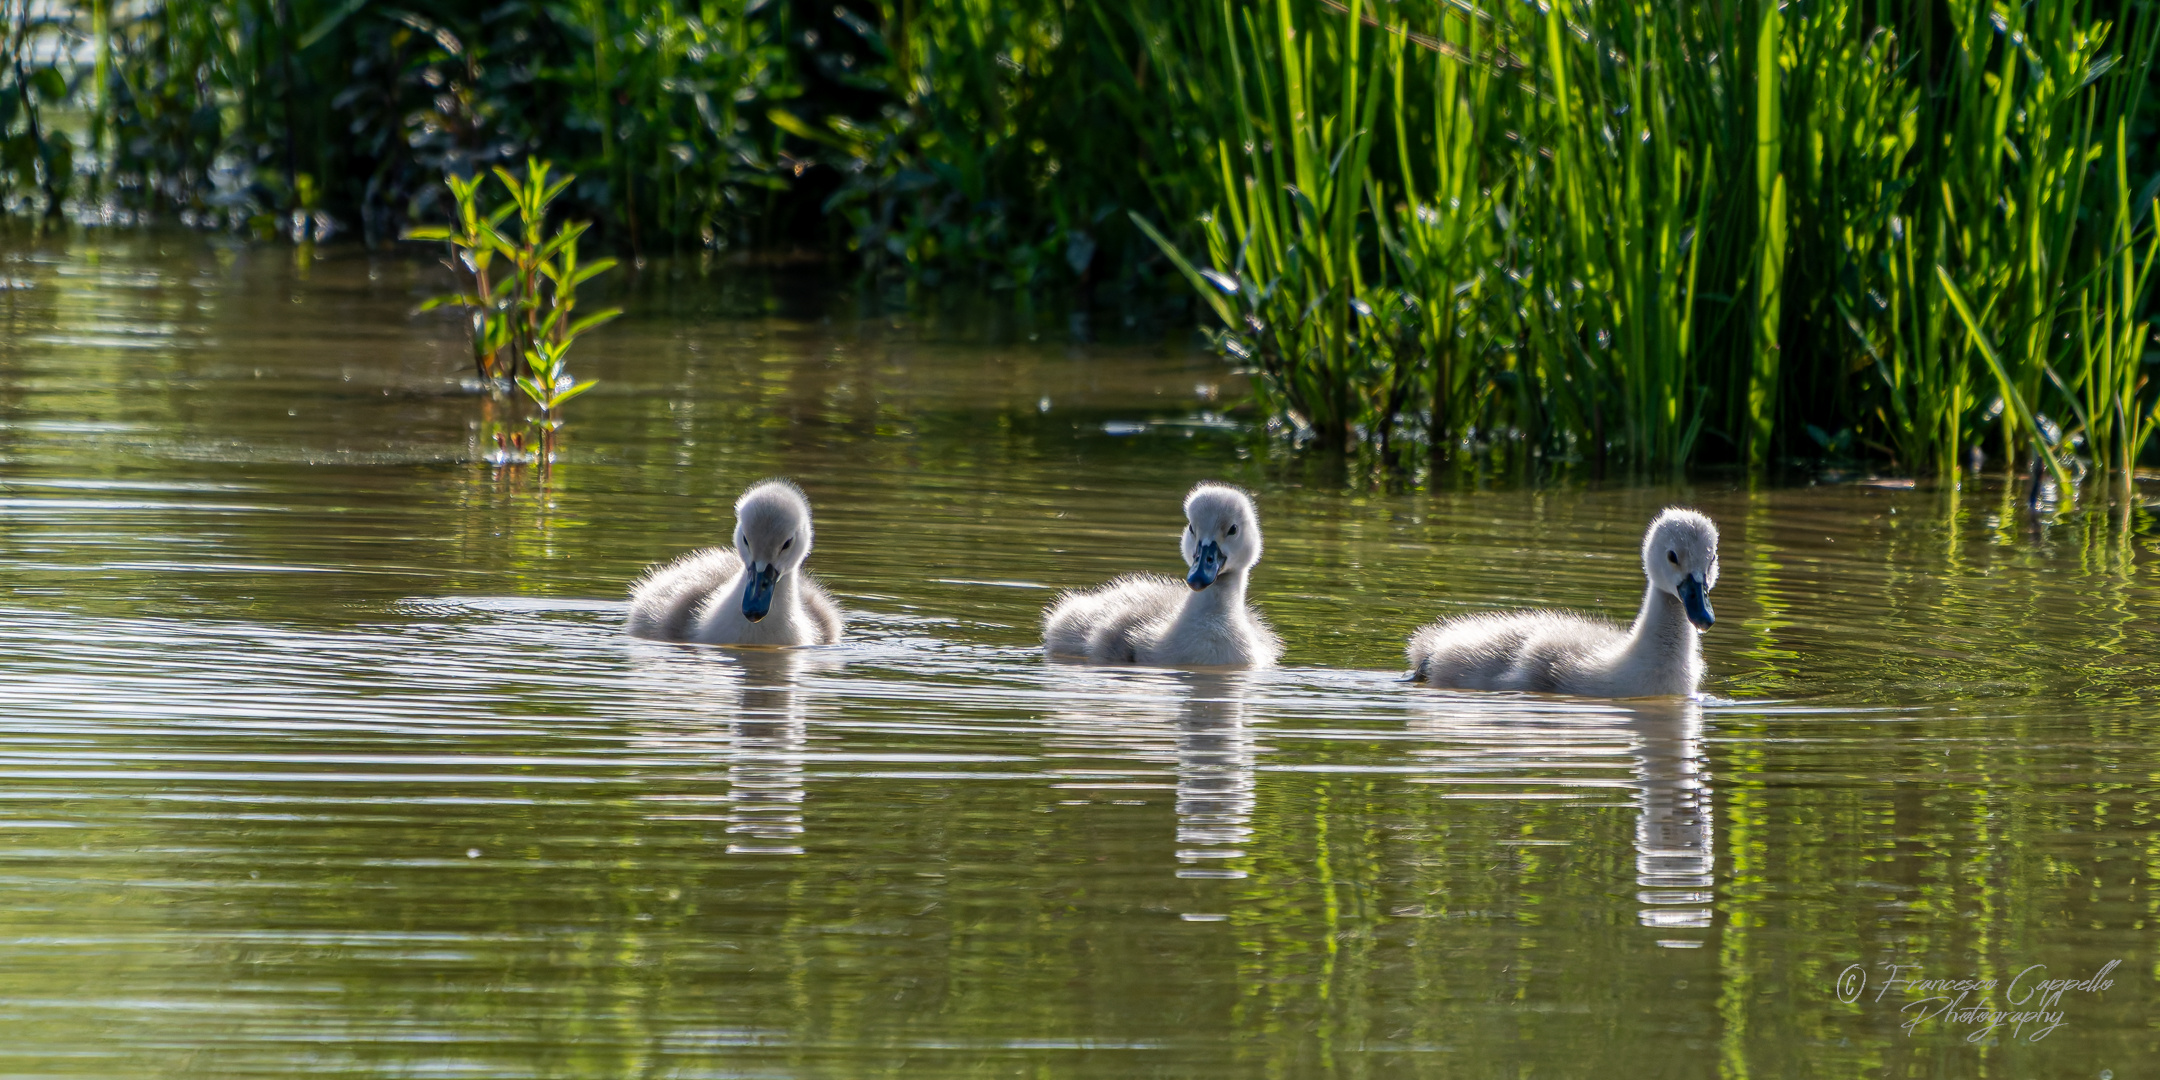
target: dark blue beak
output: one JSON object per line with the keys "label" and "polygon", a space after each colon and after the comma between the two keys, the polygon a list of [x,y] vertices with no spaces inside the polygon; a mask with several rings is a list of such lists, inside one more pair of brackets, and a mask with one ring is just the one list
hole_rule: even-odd
{"label": "dark blue beak", "polygon": [[769,612],[774,586],[779,574],[777,567],[770,563],[761,565],[753,563],[746,565],[744,577],[745,583],[742,605],[743,615],[752,622],[760,621]]}
{"label": "dark blue beak", "polygon": [[1687,618],[1698,630],[1707,630],[1714,625],[1714,616],[1707,601],[1703,584],[1698,576],[1690,574],[1677,585],[1676,591],[1683,604]]}
{"label": "dark blue beak", "polygon": [[1194,591],[1203,590],[1214,582],[1223,564],[1224,558],[1218,543],[1212,539],[1199,543],[1193,567],[1186,581]]}

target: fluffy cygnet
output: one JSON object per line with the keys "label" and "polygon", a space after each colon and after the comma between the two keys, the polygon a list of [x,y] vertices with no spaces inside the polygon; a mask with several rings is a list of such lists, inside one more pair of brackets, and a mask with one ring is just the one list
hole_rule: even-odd
{"label": "fluffy cygnet", "polygon": [[843,614],[827,592],[800,569],[812,547],[811,509],[805,495],[793,483],[775,479],[754,485],[736,502],[735,548],[707,547],[650,570],[632,588],[628,631],[638,637],[711,644],[787,646],[829,644],[841,639]]}
{"label": "fluffy cygnet", "polygon": [[1709,517],[1674,507],[1663,512],[1648,528],[1642,548],[1643,567],[1649,582],[1638,618],[1629,628],[1567,612],[1530,611],[1457,617],[1428,625],[1410,636],[1407,653],[1415,678],[1437,687],[1544,692],[1614,698],[1695,694],[1703,673],[1698,633],[1714,624],[1707,596],[1718,577],[1718,533]]}
{"label": "fluffy cygnet", "polygon": [[1283,650],[1280,639],[1246,600],[1248,574],[1261,558],[1262,540],[1255,504],[1243,491],[1221,484],[1203,482],[1192,489],[1184,502],[1188,525],[1181,539],[1181,550],[1191,570],[1184,580],[1148,574],[1128,574],[1093,589],[1063,594],[1044,614],[1045,651],[1051,656],[1080,658],[1097,663],[1131,663],[1172,667],[1263,666],[1273,664]]}

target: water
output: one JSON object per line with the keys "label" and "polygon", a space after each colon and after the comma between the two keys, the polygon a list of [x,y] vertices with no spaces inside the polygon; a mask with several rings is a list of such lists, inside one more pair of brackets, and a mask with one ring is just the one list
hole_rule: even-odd
{"label": "water", "polygon": [[[2036,520],[1998,480],[1954,492],[1852,483],[1753,491],[1723,483],[1387,494],[1272,457],[1223,413],[1244,391],[1205,357],[1169,347],[1087,345],[766,302],[754,284],[647,278],[632,317],[585,345],[576,369],[607,380],[574,407],[567,460],[549,481],[485,467],[484,400],[456,389],[463,346],[450,322],[409,318],[425,267],[343,254],[296,274],[289,255],[168,237],[17,246],[1,266],[0,391],[0,1076],[1555,1076],[2132,1076],[2153,1059],[2156,747],[2153,519],[2105,506]],[[1626,617],[1639,596],[1638,531],[1669,501],[1699,505],[1725,530],[1706,702],[1648,705],[1433,692],[1397,682],[1401,640],[1422,620],[1493,605],[1556,603]],[[1179,495],[1208,476],[1258,491],[1269,542],[1254,593],[1290,644],[1284,668],[1250,675],[1090,669],[1040,660],[1035,619],[1052,592],[1130,569],[1175,570]],[[623,588],[645,564],[725,537],[736,492],[778,472],[800,478],[820,513],[813,568],[854,613],[845,646],[781,654],[651,645],[619,634]],[[2048,1032],[1900,1011],[1930,994],[1884,979],[2082,978],[2114,961],[2106,989],[2062,991]]]}

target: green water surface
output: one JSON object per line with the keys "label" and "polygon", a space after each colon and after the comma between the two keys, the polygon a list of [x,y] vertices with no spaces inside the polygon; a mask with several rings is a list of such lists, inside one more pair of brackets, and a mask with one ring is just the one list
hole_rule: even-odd
{"label": "green water surface", "polygon": [[[1024,318],[966,325],[877,313],[744,271],[650,268],[630,292],[631,316],[581,345],[575,368],[605,381],[574,406],[565,459],[549,478],[487,466],[485,424],[509,409],[458,387],[466,349],[454,320],[409,312],[438,283],[425,262],[341,252],[299,273],[289,251],[152,235],[21,243],[0,251],[0,1044],[0,1077],[2148,1076],[2160,1055],[2154,1012],[2160,774],[2154,520],[2132,499],[2034,516],[2009,485],[1464,485],[1432,494],[1337,482],[1224,415],[1245,387],[1207,355],[1174,345],[1079,345]],[[1657,508],[1681,501],[1714,515],[1725,538],[1704,701],[1652,704],[1434,692],[1398,681],[1402,638],[1424,620],[1498,605],[1557,604],[1628,618],[1641,592],[1638,534]],[[1256,491],[1268,539],[1253,595],[1289,642],[1283,668],[1247,674],[1095,669],[1041,660],[1036,619],[1053,592],[1131,570],[1177,572],[1181,493],[1205,477]],[[785,653],[653,645],[620,634],[624,588],[647,563],[726,538],[735,494],[775,473],[799,479],[818,507],[814,570],[852,612],[847,644]],[[2106,988],[2064,989],[2045,1024],[1924,1016],[1917,979],[1998,979],[1964,1003],[2012,1009],[2037,978],[2085,978],[2115,960]]]}

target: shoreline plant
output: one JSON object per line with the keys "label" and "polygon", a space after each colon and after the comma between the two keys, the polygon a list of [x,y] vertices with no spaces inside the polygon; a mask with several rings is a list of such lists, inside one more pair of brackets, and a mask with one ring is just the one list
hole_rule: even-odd
{"label": "shoreline plant", "polygon": [[555,195],[617,252],[810,252],[880,283],[1066,292],[1075,304],[1126,309],[1198,299],[1217,350],[1260,378],[1260,404],[1306,443],[1413,467],[1654,472],[1731,462],[1758,474],[1786,461],[1861,458],[1915,475],[1954,476],[1977,461],[2124,477],[2153,454],[2155,197],[2160,195],[2160,96],[2152,92],[2160,0],[1606,2],[1473,5],[1444,0],[1018,0],[988,7],[951,0],[516,5],[285,0],[218,4],[0,0],[7,52],[0,80],[0,199],[22,215],[111,222],[144,212],[265,236],[350,230],[371,243],[461,210],[439,179],[540,155],[579,175]]}
{"label": "shoreline plant", "polygon": [[[594,379],[577,380],[568,369],[568,352],[582,334],[623,314],[618,306],[578,315],[577,288],[618,264],[612,256],[581,264],[578,244],[590,224],[567,222],[550,234],[547,221],[549,207],[576,178],[569,175],[551,181],[551,164],[530,158],[522,178],[499,166],[492,171],[509,200],[484,210],[487,176],[446,177],[456,210],[455,224],[416,226],[405,233],[407,240],[446,242],[451,251],[443,263],[468,286],[464,291],[431,297],[415,313],[453,306],[467,313],[476,379],[482,387],[517,388],[535,411],[527,422],[534,438],[528,442],[521,434],[496,435],[502,461],[535,460],[545,469],[554,459],[564,406],[596,384]],[[515,219],[515,229],[506,232],[502,226]]]}
{"label": "shoreline plant", "polygon": [[1464,448],[1526,467],[1572,460],[1639,471],[1675,468],[1708,456],[1763,470],[1776,460],[1867,445],[1911,473],[1953,477],[1987,445],[2008,468],[2030,460],[2067,485],[2078,462],[2125,481],[2152,442],[2160,399],[2145,370],[2155,349],[2152,266],[2160,245],[2160,171],[2147,130],[2160,9],[2132,0],[2106,18],[2076,0],[2036,0],[2009,13],[1977,0],[1921,5],[1890,26],[1857,0],[1677,6],[1646,0],[1491,7],[1220,2],[1239,125],[1219,142],[1215,209],[1198,217],[1200,258],[1134,216],[1214,315],[1217,349],[1259,376],[1265,398],[1332,449],[1423,440],[1437,462]]}

